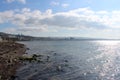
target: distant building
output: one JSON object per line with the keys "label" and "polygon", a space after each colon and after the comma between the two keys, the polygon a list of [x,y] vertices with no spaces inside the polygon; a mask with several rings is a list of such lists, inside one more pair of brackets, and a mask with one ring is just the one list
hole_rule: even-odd
{"label": "distant building", "polygon": [[25,40],[25,37],[22,35],[17,35],[16,38],[20,41]]}
{"label": "distant building", "polygon": [[16,38],[16,36],[14,35],[8,35],[9,38]]}
{"label": "distant building", "polygon": [[0,41],[7,42],[12,42],[17,41],[17,40],[16,36],[12,35],[4,35],[0,37]]}
{"label": "distant building", "polygon": [[8,36],[6,35],[2,36],[1,35],[2,41],[7,42],[8,40]]}
{"label": "distant building", "polygon": [[9,41],[13,41],[11,42],[16,41],[17,41],[17,37],[14,35],[8,35],[7,40]]}

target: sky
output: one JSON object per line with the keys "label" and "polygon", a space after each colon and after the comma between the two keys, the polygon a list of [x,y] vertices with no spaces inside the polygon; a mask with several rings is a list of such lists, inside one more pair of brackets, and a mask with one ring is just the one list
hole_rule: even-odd
{"label": "sky", "polygon": [[120,39],[120,4],[119,6],[120,0],[1,0],[0,5],[0,32],[3,32],[15,34],[21,34],[34,36],[45,37],[81,37],[100,38],[105,38]]}

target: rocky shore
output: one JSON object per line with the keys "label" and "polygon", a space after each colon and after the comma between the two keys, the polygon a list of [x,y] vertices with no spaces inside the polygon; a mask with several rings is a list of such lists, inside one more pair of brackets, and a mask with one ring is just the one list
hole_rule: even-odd
{"label": "rocky shore", "polygon": [[19,57],[20,57],[25,53],[26,49],[24,45],[25,44],[21,44],[12,42],[0,42],[0,80],[14,80],[15,76],[14,75],[16,71],[16,69],[20,66],[21,62],[20,63]]}

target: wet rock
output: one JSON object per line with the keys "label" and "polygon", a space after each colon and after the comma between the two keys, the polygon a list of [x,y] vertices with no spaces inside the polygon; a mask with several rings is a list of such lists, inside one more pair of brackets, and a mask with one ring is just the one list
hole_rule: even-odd
{"label": "wet rock", "polygon": [[69,67],[69,65],[67,64],[63,65],[66,67]]}
{"label": "wet rock", "polygon": [[39,63],[43,63],[43,61],[39,60],[36,61]]}
{"label": "wet rock", "polygon": [[32,57],[34,58],[39,57],[37,54],[33,54]]}
{"label": "wet rock", "polygon": [[54,55],[57,55],[57,53],[54,53]]}
{"label": "wet rock", "polygon": [[56,70],[59,71],[63,71],[61,66],[60,65],[56,67]]}
{"label": "wet rock", "polygon": [[19,60],[32,62],[34,60],[36,60],[36,58],[34,58],[31,56],[27,56],[25,57],[20,57]]}
{"label": "wet rock", "polygon": [[26,50],[30,50],[30,48],[26,48]]}
{"label": "wet rock", "polygon": [[15,75],[11,76],[10,80],[14,80],[18,77],[17,76],[13,76]]}
{"label": "wet rock", "polygon": [[65,60],[65,62],[68,62],[68,60]]}
{"label": "wet rock", "polygon": [[51,61],[50,60],[50,56],[47,56],[47,62]]}
{"label": "wet rock", "polygon": [[39,70],[35,69],[35,73],[36,72]]}
{"label": "wet rock", "polygon": [[55,51],[50,51],[53,52]]}
{"label": "wet rock", "polygon": [[32,54],[34,55],[28,55],[24,54],[23,56],[19,58],[19,60],[33,62],[31,61],[42,62],[40,58],[38,58],[42,55]]}

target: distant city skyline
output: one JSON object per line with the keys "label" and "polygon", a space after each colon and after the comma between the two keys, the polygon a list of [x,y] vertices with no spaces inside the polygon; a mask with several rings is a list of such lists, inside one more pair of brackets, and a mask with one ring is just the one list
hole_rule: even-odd
{"label": "distant city skyline", "polygon": [[13,34],[21,34],[34,36],[43,37],[81,37],[100,38],[107,38],[120,39],[120,4],[119,6],[120,0],[1,0],[0,5],[0,32],[5,32]]}

